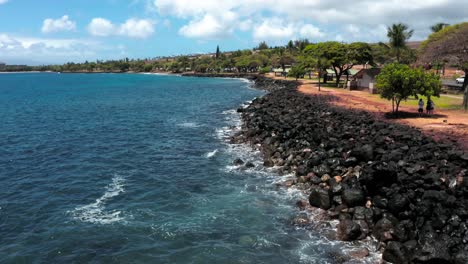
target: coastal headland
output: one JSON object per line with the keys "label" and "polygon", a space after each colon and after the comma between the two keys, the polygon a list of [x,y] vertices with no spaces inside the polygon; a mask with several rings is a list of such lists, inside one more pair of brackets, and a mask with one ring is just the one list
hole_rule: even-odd
{"label": "coastal headland", "polygon": [[329,219],[338,219],[336,239],[347,241],[361,240],[371,236],[379,241],[383,260],[393,263],[468,263],[468,154],[455,144],[448,142],[438,142],[414,128],[401,124],[380,120],[370,113],[362,110],[345,108],[332,104],[336,97],[329,95],[300,93],[297,89],[298,83],[293,81],[275,80],[259,76],[195,75],[197,76],[246,78],[255,82],[258,88],[270,91],[266,96],[256,99],[246,108],[237,109],[242,115],[243,124],[241,131],[230,139],[233,144],[247,143],[263,154],[264,166],[270,167],[277,166],[282,174],[293,173],[297,176],[283,185],[301,188],[309,197],[309,201],[297,201],[300,210],[324,209]]}

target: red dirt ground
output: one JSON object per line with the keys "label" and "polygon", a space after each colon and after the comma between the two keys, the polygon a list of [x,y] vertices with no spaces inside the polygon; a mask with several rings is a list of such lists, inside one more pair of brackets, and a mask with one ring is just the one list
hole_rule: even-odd
{"label": "red dirt ground", "polygon": [[[396,122],[416,128],[422,131],[422,132],[438,141],[449,141],[454,142],[459,145],[462,149],[468,151],[468,114],[462,110],[437,110],[436,116],[428,117],[416,117],[401,119],[388,119],[384,117],[385,113],[391,112],[391,103],[374,97],[371,97],[367,91],[351,91],[343,89],[321,88],[320,93],[316,84],[308,81],[303,82],[299,87],[299,91],[306,94],[325,94],[332,95],[338,98],[334,103],[338,106],[369,111],[374,114],[377,118],[390,122]],[[415,112],[414,108],[400,107],[400,111]]]}

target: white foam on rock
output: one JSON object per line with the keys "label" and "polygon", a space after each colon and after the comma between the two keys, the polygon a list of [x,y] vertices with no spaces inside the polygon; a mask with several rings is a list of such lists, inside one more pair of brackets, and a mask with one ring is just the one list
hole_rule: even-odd
{"label": "white foam on rock", "polygon": [[[223,169],[227,172],[242,173],[247,173],[261,177],[265,180],[265,184],[280,185],[284,182],[296,178],[293,173],[281,176],[276,175],[279,167],[274,167],[270,168],[264,167],[260,151],[253,148],[247,144],[229,144],[227,141],[234,133],[240,130],[242,124],[241,115],[235,110],[228,110],[223,112],[226,122],[229,126],[224,127],[216,130],[216,134],[219,139],[226,142],[225,152],[229,153],[234,158],[239,158],[246,162],[250,160],[256,167],[247,169],[242,165],[228,165]],[[375,239],[368,239],[364,241],[346,242],[334,240],[330,240],[320,234],[318,238],[316,232],[310,232],[304,229],[304,232],[308,232],[310,238],[301,242],[299,247],[295,250],[300,259],[300,263],[323,263],[323,256],[310,255],[310,250],[325,246],[330,248],[337,247],[341,248],[344,255],[354,250],[365,248],[369,249],[369,256],[359,260],[355,259],[350,259],[351,263],[356,263],[369,264],[380,263],[381,255],[377,248]],[[291,201],[298,200],[307,200],[307,194],[301,190],[295,187],[278,189],[260,188],[262,192],[267,192],[274,196],[281,196],[283,199]],[[323,219],[317,211],[314,213],[309,211],[308,216],[311,222],[317,225],[317,229],[321,234],[320,229],[328,229],[335,233],[338,221],[327,221],[328,225],[324,225]],[[259,244],[261,247],[270,245],[266,240]],[[291,207],[290,203],[278,204],[276,206]],[[252,102],[246,102],[241,108],[245,108]],[[246,185],[244,192],[252,186]]]}
{"label": "white foam on rock", "polygon": [[106,186],[104,194],[92,203],[87,205],[76,207],[71,213],[74,219],[84,222],[92,223],[97,224],[109,224],[126,221],[124,216],[123,216],[121,211],[117,210],[106,210],[106,204],[113,198],[119,195],[124,192],[125,180],[122,176],[117,175],[112,178],[112,182]]}

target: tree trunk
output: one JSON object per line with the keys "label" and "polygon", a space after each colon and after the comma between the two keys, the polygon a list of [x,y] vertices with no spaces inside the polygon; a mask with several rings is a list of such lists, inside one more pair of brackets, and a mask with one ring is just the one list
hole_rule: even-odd
{"label": "tree trunk", "polygon": [[335,73],[336,81],[335,80],[336,87],[339,87],[340,78],[341,78],[343,71],[340,70],[339,75],[338,72],[336,69],[337,68],[333,68]]}
{"label": "tree trunk", "polygon": [[467,80],[468,74],[468,70],[466,70],[464,71],[465,75],[464,82],[463,81],[464,97],[463,102],[464,110],[467,111],[468,109],[468,78]]}
{"label": "tree trunk", "polygon": [[401,99],[397,99],[396,102],[396,109],[395,112],[397,116],[398,114],[399,108],[400,102],[401,104]]}
{"label": "tree trunk", "polygon": [[395,111],[395,109],[394,104],[395,100],[396,99],[392,98],[392,113],[396,112]]}

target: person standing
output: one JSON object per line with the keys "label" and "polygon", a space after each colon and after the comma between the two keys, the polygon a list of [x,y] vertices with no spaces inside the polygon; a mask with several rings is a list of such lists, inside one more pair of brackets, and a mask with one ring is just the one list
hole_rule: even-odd
{"label": "person standing", "polygon": [[432,101],[433,100],[428,99],[426,105],[426,113],[429,115],[431,115],[433,112],[434,105]]}
{"label": "person standing", "polygon": [[419,116],[422,116],[424,109],[424,101],[421,99],[419,99],[418,106],[418,110]]}

